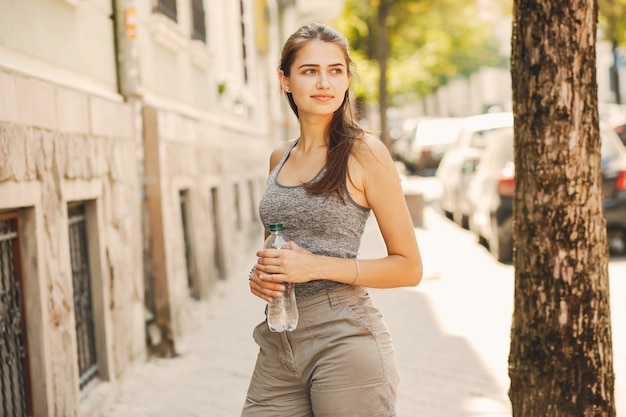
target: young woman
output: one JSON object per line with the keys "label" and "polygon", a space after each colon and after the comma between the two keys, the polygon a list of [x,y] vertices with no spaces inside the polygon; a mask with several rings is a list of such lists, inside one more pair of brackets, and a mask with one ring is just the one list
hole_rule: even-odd
{"label": "young woman", "polygon": [[[244,417],[306,417],[395,416],[396,391],[399,377],[390,333],[368,294],[367,287],[386,288],[418,285],[422,276],[422,264],[413,226],[402,191],[399,176],[388,150],[379,139],[364,132],[352,118],[349,97],[349,84],[352,74],[347,39],[331,27],[315,23],[300,28],[284,43],[279,70],[280,85],[299,121],[300,137],[277,148],[270,156],[270,175],[258,210],[267,231],[270,223],[282,223],[289,250],[265,249],[257,251],[258,261],[250,275],[250,289],[253,294],[269,302],[283,294],[284,282],[294,282],[300,321],[293,332],[271,333],[265,320],[255,328],[253,336],[260,349],[242,413]],[[372,210],[386,244],[387,256],[379,259],[357,259],[362,233]]]}

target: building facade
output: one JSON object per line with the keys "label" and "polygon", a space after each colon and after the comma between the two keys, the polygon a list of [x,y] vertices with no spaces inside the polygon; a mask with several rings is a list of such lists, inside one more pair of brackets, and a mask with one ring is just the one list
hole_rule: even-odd
{"label": "building facade", "polygon": [[1,416],[97,416],[115,397],[122,377],[151,355],[170,356],[181,352],[203,304],[209,302],[215,282],[228,277],[243,250],[261,243],[263,231],[257,217],[257,205],[263,191],[269,154],[277,143],[291,137],[295,123],[281,99],[276,74],[279,50],[285,36],[302,23],[335,18],[344,6],[342,1],[322,0],[316,2],[267,0],[6,0],[0,2],[0,298]]}

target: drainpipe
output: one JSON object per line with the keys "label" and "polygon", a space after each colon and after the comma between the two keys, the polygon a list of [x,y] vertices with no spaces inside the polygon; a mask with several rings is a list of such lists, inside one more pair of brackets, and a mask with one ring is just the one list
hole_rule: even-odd
{"label": "drainpipe", "polygon": [[138,96],[139,80],[139,65],[137,41],[136,13],[134,4],[136,0],[110,0],[112,1],[117,74],[118,92],[127,99],[131,97]]}
{"label": "drainpipe", "polygon": [[[131,107],[134,127],[134,136],[137,159],[137,168],[138,182],[141,186],[141,205],[139,209],[139,215],[141,220],[143,241],[147,242],[151,241],[152,233],[149,226],[150,211],[146,197],[146,181],[144,136],[147,132],[144,128],[144,111],[143,98],[140,92],[139,49],[137,37],[137,21],[135,5],[135,0],[111,0],[113,13],[114,35],[118,92]],[[145,289],[151,288],[144,292],[144,319],[146,328],[149,353],[164,357],[174,356],[173,338],[171,334],[171,319],[169,315],[169,306],[167,301],[164,306],[162,300],[166,298],[167,291],[159,291],[152,275],[152,265],[151,261],[153,248],[149,245],[144,244],[143,250],[142,269]],[[157,291],[161,296],[154,296]],[[149,116],[155,112],[148,112]],[[162,301],[157,302],[156,298]]]}

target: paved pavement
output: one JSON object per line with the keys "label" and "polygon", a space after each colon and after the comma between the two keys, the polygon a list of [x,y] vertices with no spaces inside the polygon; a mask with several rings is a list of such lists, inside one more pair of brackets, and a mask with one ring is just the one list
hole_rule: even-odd
{"label": "paved pavement", "polygon": [[[424,225],[416,230],[425,265],[425,278],[418,287],[387,290],[370,290],[393,334],[402,380],[399,393],[398,417],[510,417],[511,413],[507,392],[508,383],[507,362],[513,291],[513,268],[493,261],[489,254],[477,247],[469,234],[465,234],[428,206],[424,212]],[[251,253],[249,259],[243,259],[240,269],[227,280],[219,283],[210,302],[198,305],[195,312],[202,318],[199,327],[189,336],[179,357],[171,359],[157,359],[140,365],[123,382],[118,402],[102,416],[107,417],[239,417],[256,355],[256,347],[251,336],[252,329],[263,317],[264,303],[249,293],[246,276],[255,256]],[[384,247],[373,216],[366,230],[359,257],[384,256]]]}

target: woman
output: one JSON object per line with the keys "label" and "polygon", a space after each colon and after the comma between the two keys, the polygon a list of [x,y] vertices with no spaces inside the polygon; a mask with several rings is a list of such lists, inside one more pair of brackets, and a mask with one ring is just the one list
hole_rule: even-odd
{"label": "woman", "polygon": [[[299,121],[300,137],[281,146],[270,155],[270,173],[259,210],[266,231],[270,223],[282,223],[289,250],[266,249],[257,251],[258,261],[250,275],[250,289],[253,294],[269,302],[283,294],[285,282],[295,283],[299,317],[298,327],[292,332],[272,333],[265,320],[254,329],[254,338],[260,349],[242,415],[257,417],[395,416],[396,391],[399,378],[390,334],[365,287],[386,288],[418,285],[422,275],[422,263],[411,219],[404,198],[398,173],[387,149],[379,139],[367,134],[352,121],[349,97],[349,84],[352,74],[347,41],[339,32],[325,25],[315,23],[300,28],[284,43],[279,70],[280,85]],[[389,255],[379,259],[357,260],[361,237],[370,211],[374,211]]]}

